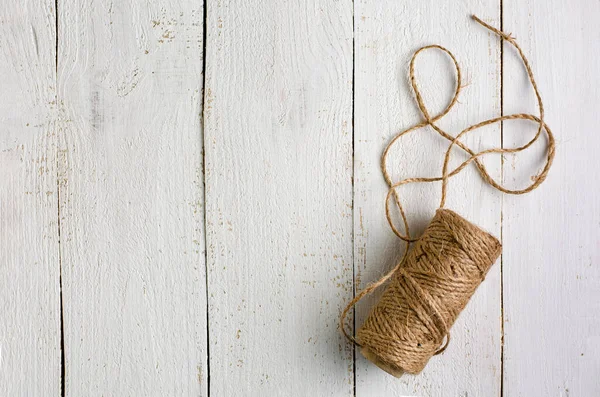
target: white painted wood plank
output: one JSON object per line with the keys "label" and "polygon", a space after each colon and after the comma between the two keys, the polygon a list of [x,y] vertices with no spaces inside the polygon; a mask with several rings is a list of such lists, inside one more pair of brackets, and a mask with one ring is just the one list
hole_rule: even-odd
{"label": "white painted wood plank", "polygon": [[[472,2],[466,4],[414,1],[385,1],[375,2],[358,0],[355,4],[355,194],[355,266],[358,288],[362,289],[366,284],[379,278],[399,260],[405,246],[391,231],[385,218],[384,203],[387,188],[379,167],[381,154],[385,146],[396,133],[421,121],[408,80],[408,65],[413,52],[425,45],[438,43],[453,52],[461,66],[467,86],[462,92],[457,106],[438,124],[454,135],[469,125],[500,114],[500,48],[498,39],[470,20],[470,14],[476,14],[494,25],[499,26],[499,3],[495,0]],[[499,394],[501,374],[501,303],[500,264],[498,260],[452,329],[450,346],[443,355],[434,357],[420,376],[405,375],[399,379],[394,378],[364,359],[357,351],[356,374],[356,396],[389,395],[445,395],[478,396]],[[482,181],[475,169],[471,168],[450,181],[448,206],[500,238],[501,228],[501,196]],[[430,129],[423,129],[401,139],[391,153],[391,168],[397,181],[405,178],[441,175],[443,155],[449,144]],[[426,101],[432,114],[439,113],[450,99],[455,86],[452,62],[440,52],[429,51],[416,61],[416,72]],[[402,187],[401,196],[408,211],[413,233],[419,234],[429,222],[439,204],[441,184]],[[500,146],[500,129],[497,125],[474,132],[464,141],[475,150]],[[377,293],[358,305],[356,327],[360,326],[379,297]],[[492,175],[500,177],[500,157],[484,160]],[[457,149],[454,164],[465,158]]]}
{"label": "white painted wood plank", "polygon": [[[598,134],[600,93],[596,78],[600,67],[600,56],[597,51],[600,35],[597,25],[600,15],[600,4],[595,1],[566,2],[529,0],[525,1],[503,0],[505,30],[513,33],[529,57],[545,104],[546,120],[557,139],[556,158],[547,180],[534,192],[526,196],[506,197],[504,209],[504,298],[505,320],[504,389],[507,396],[553,395],[558,396],[599,396],[600,348],[600,202],[597,197],[600,186],[600,138]],[[515,52],[508,44],[504,46],[504,110],[506,114],[527,111],[537,115],[535,98]],[[518,156],[507,156],[504,173],[507,186],[526,186],[543,160],[545,141]],[[504,124],[504,138],[506,148],[534,136],[537,126],[521,122]]]}
{"label": "white painted wood plank", "polygon": [[203,220],[203,192],[201,111],[202,99],[203,15],[202,2],[190,1],[121,2],[79,0],[59,2],[59,92],[63,150],[60,191],[67,396],[107,395],[124,396],[207,395],[206,307]]}
{"label": "white painted wood plank", "polygon": [[58,224],[56,127],[53,121],[56,111],[54,1],[29,0],[18,2],[2,0],[0,6],[0,91],[4,94],[0,106],[0,358],[0,396],[38,396],[59,395],[61,384],[60,315]]}
{"label": "white painted wood plank", "polygon": [[339,312],[352,293],[352,1],[237,2],[226,1],[209,2],[207,19],[206,128],[207,227],[211,392],[215,396],[245,395],[258,396],[353,395],[353,352],[340,334],[337,325]]}

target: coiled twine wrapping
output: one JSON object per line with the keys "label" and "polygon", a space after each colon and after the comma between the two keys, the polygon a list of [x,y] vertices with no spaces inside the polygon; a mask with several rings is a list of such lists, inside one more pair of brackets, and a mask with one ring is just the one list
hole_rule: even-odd
{"label": "coiled twine wrapping", "polygon": [[439,209],[424,233],[407,256],[402,266],[394,274],[381,298],[357,334],[366,356],[376,357],[375,363],[388,372],[398,374],[402,372],[419,373],[430,359],[440,348],[447,333],[501,252],[501,244],[496,238],[469,222],[451,210]]}

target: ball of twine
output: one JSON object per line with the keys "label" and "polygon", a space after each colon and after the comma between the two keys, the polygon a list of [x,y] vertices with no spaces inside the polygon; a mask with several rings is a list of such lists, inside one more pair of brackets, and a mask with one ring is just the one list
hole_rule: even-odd
{"label": "ball of twine", "polygon": [[[407,243],[403,258],[394,268],[379,280],[369,285],[350,302],[340,316],[340,326],[344,335],[362,348],[362,354],[392,375],[399,376],[404,372],[418,374],[433,355],[443,352],[449,343],[449,330],[501,252],[500,241],[454,212],[444,208],[449,178],[461,172],[469,163],[474,163],[484,180],[496,189],[508,194],[524,194],[537,188],[545,179],[554,159],[555,143],[553,135],[544,121],[544,107],[530,65],[514,38],[473,16],[474,20],[512,45],[517,51],[524,65],[538,103],[539,116],[524,113],[507,115],[482,121],[466,128],[454,137],[439,127],[436,122],[448,113],[457,101],[461,87],[461,70],[455,57],[449,50],[437,45],[426,46],[415,52],[410,62],[410,80],[418,106],[424,118],[422,122],[396,135],[384,150],[381,166],[384,177],[390,187],[385,202],[387,220],[393,232]],[[441,177],[428,178],[409,178],[395,183],[387,171],[387,160],[390,149],[402,136],[426,126],[430,127],[450,143],[445,155]],[[422,99],[414,73],[415,60],[419,53],[429,49],[437,49],[447,54],[455,64],[457,84],[454,95],[448,106],[438,115],[431,117]],[[543,133],[547,136],[547,152],[545,165],[530,185],[523,189],[507,189],[492,178],[479,158],[490,153],[515,153],[528,149]],[[440,205],[433,219],[420,238],[411,238],[407,218],[399,197],[398,188],[409,183],[442,181],[442,191]],[[530,120],[538,125],[536,135],[525,145],[514,148],[493,148],[476,153],[459,140],[465,135],[484,126],[512,119]],[[387,288],[354,338],[345,329],[344,320],[351,308],[365,296],[386,283]],[[451,151],[455,146],[467,153],[470,157],[450,172],[448,168]],[[404,235],[395,225],[392,219],[390,205],[392,196],[404,225]],[[416,242],[412,251],[409,245]]]}
{"label": "ball of twine", "polygon": [[500,242],[494,237],[448,209],[439,209],[424,233],[408,255],[402,267],[395,272],[381,298],[357,334],[364,348],[381,359],[384,369],[386,362],[391,370],[419,373],[433,355],[442,351],[441,345],[450,328],[501,252]]}

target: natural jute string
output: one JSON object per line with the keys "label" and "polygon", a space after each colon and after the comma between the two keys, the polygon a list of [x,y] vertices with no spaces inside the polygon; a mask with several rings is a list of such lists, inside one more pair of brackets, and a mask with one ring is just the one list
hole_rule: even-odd
{"label": "natural jute string", "polygon": [[[461,70],[455,57],[449,50],[438,45],[426,46],[415,52],[410,63],[410,82],[424,121],[397,134],[385,148],[381,161],[381,168],[389,189],[385,202],[387,220],[394,233],[408,244],[399,263],[378,281],[370,284],[351,301],[341,314],[340,327],[345,336],[363,348],[362,354],[393,375],[399,376],[402,372],[419,373],[431,357],[444,351],[449,343],[449,330],[492,265],[500,254],[501,246],[496,238],[444,207],[449,179],[460,172],[470,163],[474,163],[485,181],[500,191],[511,194],[524,194],[537,188],[545,179],[552,164],[555,152],[555,140],[544,120],[544,110],[541,97],[529,63],[515,39],[473,16],[474,20],[514,46],[524,65],[537,99],[539,116],[524,113],[507,115],[486,120],[470,126],[454,137],[443,130],[436,124],[455,104],[461,89]],[[402,136],[428,125],[450,143],[445,155],[441,177],[428,178],[410,178],[394,183],[387,169],[387,161],[390,149]],[[478,157],[491,153],[515,153],[528,149],[542,134],[543,130],[547,137],[547,155],[544,167],[528,187],[518,190],[506,189],[492,178]],[[439,114],[432,117],[426,107],[416,81],[414,70],[415,60],[420,53],[429,49],[440,49],[452,59],[456,72],[456,89],[448,106]],[[434,218],[420,238],[411,238],[407,217],[399,199],[398,188],[409,183],[442,181],[441,203]],[[527,144],[515,148],[496,148],[475,152],[459,140],[468,133],[484,126],[512,119],[528,120],[538,124],[537,133]],[[348,334],[344,326],[344,320],[351,308],[364,297],[389,281],[388,287],[362,327],[357,331],[357,339]],[[452,171],[448,170],[450,154],[455,145],[468,154],[469,158]],[[389,204],[393,195],[404,225],[405,234],[401,233],[393,223]],[[414,249],[409,249],[412,242],[416,242]]]}

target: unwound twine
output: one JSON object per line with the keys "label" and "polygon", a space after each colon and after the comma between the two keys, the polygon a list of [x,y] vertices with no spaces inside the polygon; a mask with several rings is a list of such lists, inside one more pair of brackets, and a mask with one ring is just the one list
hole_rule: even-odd
{"label": "unwound twine", "polygon": [[[397,134],[385,148],[381,161],[381,168],[389,189],[385,202],[386,216],[392,231],[407,244],[402,258],[397,265],[377,281],[370,284],[355,297],[342,312],[340,319],[340,328],[347,338],[376,356],[377,362],[392,373],[419,373],[432,355],[442,353],[448,345],[450,328],[500,253],[501,245],[496,239],[450,210],[444,209],[448,180],[459,173],[470,163],[474,163],[485,181],[502,192],[512,194],[524,194],[537,188],[545,179],[554,159],[555,151],[555,140],[549,128],[544,121],[544,107],[529,62],[513,37],[472,16],[474,20],[514,46],[523,62],[537,100],[540,117],[525,113],[506,115],[486,120],[470,126],[454,137],[440,128],[436,122],[448,113],[457,101],[461,88],[461,70],[455,57],[450,51],[439,45],[424,46],[412,55],[409,72],[411,85],[424,121]],[[428,125],[450,143],[444,158],[442,176],[427,178],[410,178],[394,183],[387,169],[387,161],[390,149],[402,136]],[[456,74],[456,89],[448,106],[439,114],[432,117],[426,107],[415,78],[415,60],[420,53],[429,49],[437,49],[448,55],[454,63]],[[547,153],[545,165],[541,171],[526,188],[513,190],[504,187],[492,178],[479,158],[490,153],[517,153],[530,147],[541,135],[543,130],[547,137]],[[420,238],[411,238],[407,218],[401,203],[397,189],[405,184],[422,182],[427,183],[442,181],[442,191],[440,205],[433,220]],[[487,125],[514,119],[528,120],[538,124],[537,133],[527,144],[514,148],[496,148],[475,152],[459,140],[469,133]],[[364,297],[390,280],[388,287],[363,326],[357,333],[357,340],[345,330],[344,321],[351,308]],[[468,154],[469,158],[452,171],[448,170],[450,154],[455,145]],[[399,231],[392,219],[390,207],[391,196],[393,196],[404,225],[405,234]],[[414,242],[418,242],[412,251],[409,246]]]}

